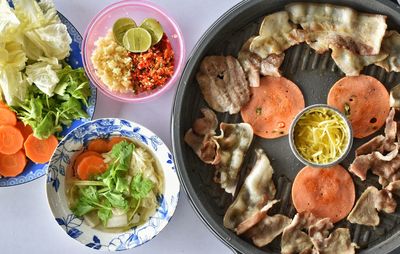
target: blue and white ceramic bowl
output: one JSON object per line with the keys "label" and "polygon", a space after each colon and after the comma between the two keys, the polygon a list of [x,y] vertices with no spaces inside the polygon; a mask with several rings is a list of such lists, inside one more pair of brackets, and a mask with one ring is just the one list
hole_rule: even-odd
{"label": "blue and white ceramic bowl", "polygon": [[[126,120],[111,118],[99,119],[85,123],[75,129],[64,137],[57,147],[50,161],[48,169],[46,186],[48,201],[56,221],[65,232],[72,238],[82,243],[88,247],[99,250],[119,251],[133,248],[142,244],[150,240],[158,234],[167,224],[171,218],[176,208],[178,200],[180,185],[176,172],[174,162],[171,154],[169,150],[159,137],[145,127],[130,121]],[[75,153],[82,150],[83,146],[90,140],[98,138],[107,138],[111,136],[122,136],[135,140],[148,147],[159,160],[164,176],[165,185],[163,194],[158,197],[159,206],[153,216],[144,224],[140,226],[131,228],[130,230],[122,233],[110,233],[97,230],[85,224],[81,218],[74,216],[68,206],[65,191],[65,179],[66,171],[70,164]]]}

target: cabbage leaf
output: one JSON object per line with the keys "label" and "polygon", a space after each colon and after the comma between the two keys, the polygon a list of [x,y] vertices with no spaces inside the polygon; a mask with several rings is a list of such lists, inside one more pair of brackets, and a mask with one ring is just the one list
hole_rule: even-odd
{"label": "cabbage leaf", "polygon": [[57,58],[47,58],[41,57],[38,62],[33,64],[26,67],[26,73],[28,82],[37,86],[42,92],[50,97],[54,95],[54,90],[58,84],[59,80],[57,73],[57,70],[60,70],[62,66],[58,62]]}

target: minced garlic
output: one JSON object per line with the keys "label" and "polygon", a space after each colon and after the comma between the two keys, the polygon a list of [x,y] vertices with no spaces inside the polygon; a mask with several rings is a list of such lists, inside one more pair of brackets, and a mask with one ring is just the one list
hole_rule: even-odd
{"label": "minced garlic", "polygon": [[123,47],[117,44],[114,38],[111,29],[105,37],[100,37],[95,43],[96,48],[91,56],[91,60],[95,69],[96,73],[103,83],[112,91],[120,92],[124,93],[133,90],[133,86],[131,74],[132,64],[132,60],[130,56],[128,51]]}

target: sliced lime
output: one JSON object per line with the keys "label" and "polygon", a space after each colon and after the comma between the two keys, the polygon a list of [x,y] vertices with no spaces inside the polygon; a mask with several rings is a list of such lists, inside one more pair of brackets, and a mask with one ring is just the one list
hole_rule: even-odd
{"label": "sliced lime", "polygon": [[150,33],[145,29],[143,28],[138,27],[136,28],[132,28],[128,30],[125,34],[123,38],[123,46],[128,50],[131,52],[135,53],[139,53],[147,51],[151,46],[151,42],[152,42]]}
{"label": "sliced lime", "polygon": [[142,22],[143,23],[139,26],[145,29],[151,34],[152,40],[152,45],[154,45],[158,43],[161,39],[163,35],[164,32],[162,27],[160,23],[156,20],[152,18],[147,18]]}
{"label": "sliced lime", "polygon": [[130,18],[120,18],[114,23],[113,28],[113,32],[114,38],[117,42],[118,44],[123,45],[123,38],[125,34],[129,29],[134,28],[137,26],[134,20]]}

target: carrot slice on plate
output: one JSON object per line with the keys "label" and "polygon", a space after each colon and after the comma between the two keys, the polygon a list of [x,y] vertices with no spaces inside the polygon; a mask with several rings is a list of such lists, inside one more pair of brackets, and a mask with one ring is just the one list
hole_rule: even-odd
{"label": "carrot slice on plate", "polygon": [[349,77],[345,77],[336,82],[329,92],[327,101],[328,105],[333,106],[347,115],[352,125],[354,137],[359,138],[363,138],[372,134],[381,128],[384,124],[390,110],[389,97],[389,93],[383,84],[378,80],[370,76],[360,75],[361,76]]}
{"label": "carrot slice on plate", "polygon": [[298,86],[291,81],[283,77],[273,77],[268,76],[261,78],[259,87],[251,87],[252,96],[248,104],[241,108],[241,115],[244,121],[252,126],[255,134],[263,138],[270,139],[277,138],[288,134],[289,127],[294,118],[305,106],[304,98],[302,93]]}
{"label": "carrot slice on plate", "polygon": [[337,222],[347,216],[353,207],[355,199],[355,189],[353,181],[348,171],[339,165],[337,165],[327,168],[315,168],[308,166],[304,167],[297,175],[292,186],[292,200],[297,212],[309,211],[319,218],[330,218],[333,223]]}
{"label": "carrot slice on plate", "polygon": [[109,151],[108,142],[104,139],[96,139],[89,141],[89,142],[87,147],[89,151],[93,151],[99,153],[105,153]]}
{"label": "carrot slice on plate", "polygon": [[24,144],[25,152],[27,157],[31,160],[36,163],[46,163],[49,161],[57,146],[58,142],[57,138],[53,135],[52,134],[49,138],[42,140],[41,140],[33,136],[33,134],[30,134],[26,140]]}
{"label": "carrot slice on plate", "polygon": [[19,149],[19,151],[15,153],[10,155],[0,154],[0,175],[6,177],[14,177],[22,173],[26,165],[26,157],[23,151]]}
{"label": "carrot slice on plate", "polygon": [[109,151],[112,150],[112,147],[117,144],[123,141],[129,141],[129,140],[123,137],[111,137],[108,142],[108,149]]}
{"label": "carrot slice on plate", "polygon": [[91,155],[82,159],[79,164],[77,164],[76,172],[80,180],[88,180],[93,176],[100,174],[106,171],[107,169],[107,165],[102,158],[96,155]]}
{"label": "carrot slice on plate", "polygon": [[21,121],[17,121],[16,125],[14,126],[16,127],[20,130],[24,138],[25,141],[27,139],[29,135],[33,133],[33,131],[31,127],[32,126],[27,125],[23,125],[25,124]]}
{"label": "carrot slice on plate", "polygon": [[23,146],[24,140],[23,136],[20,131],[16,127],[8,125],[3,125],[1,126],[0,127],[0,153],[8,155],[10,154],[14,154],[20,150]]}
{"label": "carrot slice on plate", "polygon": [[16,125],[17,121],[16,114],[8,108],[4,107],[0,107],[0,125],[12,125],[12,126]]}

